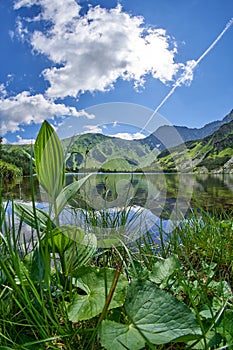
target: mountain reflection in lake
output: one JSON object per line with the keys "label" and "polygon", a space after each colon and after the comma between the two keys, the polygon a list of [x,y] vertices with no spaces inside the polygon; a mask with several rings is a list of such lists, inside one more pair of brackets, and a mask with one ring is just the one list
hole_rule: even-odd
{"label": "mountain reflection in lake", "polygon": [[[120,174],[98,173],[92,175],[81,188],[78,194],[67,204],[67,208],[61,213],[60,223],[73,225],[84,228],[86,232],[96,233],[99,243],[101,239],[109,245],[119,242],[119,236],[127,244],[137,239],[148,231],[155,241],[160,244],[161,227],[165,239],[167,234],[171,231],[179,218],[185,216],[191,209],[214,210],[215,214],[222,209],[232,211],[233,206],[233,175],[217,175],[167,174]],[[19,183],[4,187],[4,198],[12,198],[25,202],[31,202],[30,178],[24,178]],[[34,177],[35,197],[37,207],[42,208],[48,211],[49,204],[46,195],[39,185],[36,177]],[[66,174],[66,185],[81,178],[85,174]]]}
{"label": "mountain reflection in lake", "polygon": [[[86,200],[90,206],[97,210],[121,206],[134,205],[140,206],[150,210],[156,215],[166,219],[174,208],[181,211],[189,208],[220,211],[223,209],[228,210],[232,210],[233,204],[233,174],[227,174],[144,174],[115,174],[99,173],[92,175],[80,192],[81,196],[76,197],[72,203],[73,205],[82,206]],[[30,179],[24,176],[18,183],[5,185],[3,189],[3,198],[12,198],[26,202],[31,200]],[[40,188],[36,178],[34,176],[35,192],[36,202],[46,202],[46,196]],[[71,174],[67,174],[66,179],[67,185],[85,175]]]}

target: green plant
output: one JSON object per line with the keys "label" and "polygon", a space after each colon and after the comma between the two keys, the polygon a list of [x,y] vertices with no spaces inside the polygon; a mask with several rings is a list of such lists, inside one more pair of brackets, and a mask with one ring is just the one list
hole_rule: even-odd
{"label": "green plant", "polygon": [[[47,194],[50,206],[48,212],[36,208],[34,197],[33,176],[31,179],[32,205],[17,203],[3,202],[0,195],[0,222],[1,226],[0,247],[0,349],[63,349],[67,350],[112,349],[126,349],[130,350],[143,349],[231,349],[233,344],[232,261],[232,222],[229,217],[219,219],[205,214],[192,213],[191,217],[182,221],[167,241],[163,240],[163,230],[160,226],[160,234],[163,244],[159,247],[148,233],[131,247],[123,242],[121,246],[114,246],[114,241],[108,241],[106,247],[98,248],[94,229],[118,228],[127,224],[128,211],[112,216],[103,208],[100,216],[91,208],[87,206],[84,217],[87,221],[88,231],[75,225],[61,223],[60,215],[70,201],[76,194],[87,181],[88,176],[67,186],[64,180],[64,167],[65,157],[62,151],[60,142],[55,132],[48,123],[44,122],[37,138],[34,155],[37,174],[40,182]],[[28,242],[23,235],[23,221],[31,227],[35,240]],[[12,206],[9,225],[8,208]],[[15,213],[19,218],[19,223],[15,219]]]}
{"label": "green plant", "polygon": [[22,176],[22,170],[23,169],[19,168],[13,164],[8,163],[4,161],[0,160],[0,170],[1,178],[3,178],[3,180],[12,180],[16,177],[18,177]]}

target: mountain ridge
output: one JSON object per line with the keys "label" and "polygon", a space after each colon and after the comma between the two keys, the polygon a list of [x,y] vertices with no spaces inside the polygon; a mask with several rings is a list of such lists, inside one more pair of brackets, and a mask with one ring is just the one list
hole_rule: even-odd
{"label": "mountain ridge", "polygon": [[150,146],[152,148],[159,144],[160,144],[159,148],[161,152],[163,149],[172,147],[178,145],[181,141],[185,142],[200,139],[209,136],[219,129],[222,125],[227,123],[233,120],[233,109],[221,120],[214,121],[207,124],[200,128],[191,128],[184,126],[173,126],[167,125],[161,126],[154,132],[141,141],[143,143],[148,143]]}
{"label": "mountain ridge", "polygon": [[[98,133],[86,133],[62,140],[62,144],[66,155],[66,165],[67,171],[91,171],[116,172],[165,171],[169,172],[177,170],[171,157],[175,157],[178,167],[178,171],[188,171],[189,167],[190,157],[195,171],[221,171],[221,167],[224,171],[231,171],[232,167],[231,158],[233,150],[232,137],[231,132],[233,124],[233,110],[222,119],[210,123],[199,129],[197,128],[162,126],[152,134],[143,139],[135,140],[127,140]],[[31,145],[13,145],[7,144],[2,146],[1,159],[17,165],[28,169],[24,173],[29,172],[28,160],[24,156],[19,150],[24,149],[30,151]],[[185,150],[189,152],[191,156],[184,157]],[[178,131],[182,129],[183,135],[183,140]],[[212,134],[202,137],[204,135],[209,134],[211,130],[215,130]],[[192,136],[192,140],[188,139]]]}
{"label": "mountain ridge", "polygon": [[[181,145],[175,146],[169,150],[165,150],[160,153],[157,158],[157,161],[162,169],[169,171],[188,171],[190,165],[185,161],[189,156],[192,166],[192,170],[199,172],[223,172],[221,171],[229,172],[233,172],[233,119],[229,122],[225,123],[216,131],[210,135],[198,140],[187,141],[182,150]],[[153,168],[153,162],[150,167]]]}

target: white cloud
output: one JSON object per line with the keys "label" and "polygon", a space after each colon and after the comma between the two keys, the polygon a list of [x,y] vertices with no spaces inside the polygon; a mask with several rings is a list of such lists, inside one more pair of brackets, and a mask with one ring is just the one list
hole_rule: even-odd
{"label": "white cloud", "polygon": [[21,135],[16,135],[16,136],[18,140],[19,141],[13,142],[11,143],[17,145],[29,144],[33,144],[35,143],[35,139],[25,139],[20,136]]}
{"label": "white cloud", "polygon": [[8,140],[7,139],[3,137],[2,140],[2,144],[7,144],[8,142]]}
{"label": "white cloud", "polygon": [[164,83],[171,81],[183,64],[175,63],[174,58],[177,51],[176,45],[163,29],[154,29],[146,27],[143,22],[143,18],[125,13],[120,5],[110,10],[99,7],[90,7],[86,15],[80,15],[80,7],[75,0],[18,0],[15,4],[15,9],[19,9],[24,6],[41,5],[42,11],[34,20],[47,20],[53,25],[45,32],[37,30],[30,34],[28,29],[22,20],[18,26],[20,34],[24,40],[27,34],[34,50],[43,54],[50,59],[54,66],[48,68],[43,71],[44,78],[49,82],[50,86],[47,91],[48,96],[54,98],[69,96],[77,97],[78,95],[87,91],[93,92],[97,90],[104,91],[113,88],[114,84],[119,78],[134,81],[136,87],[143,85],[146,75],[150,74]]}
{"label": "white cloud", "polygon": [[83,127],[85,130],[85,132],[90,133],[102,133],[102,128],[101,128],[97,125],[86,125]]}
{"label": "white cloud", "polygon": [[37,0],[19,0],[17,1],[16,1],[14,5],[14,9],[18,9],[23,6],[27,7],[28,6],[36,5],[37,4]]}
{"label": "white cloud", "polygon": [[0,97],[5,97],[7,94],[7,92],[4,84],[0,84]]}
{"label": "white cloud", "polygon": [[32,95],[27,91],[24,91],[13,97],[5,98],[0,98],[0,106],[1,128],[1,134],[4,135],[9,131],[14,132],[19,130],[19,125],[27,125],[33,122],[37,124],[42,122],[46,119],[53,119],[54,116],[64,116],[62,115],[78,117],[82,116],[91,118],[95,117],[93,115],[89,115],[86,111],[79,111],[74,107],[69,107],[63,104],[56,103],[52,100],[45,98],[42,94]]}
{"label": "white cloud", "polygon": [[182,68],[182,72],[180,76],[177,80],[174,86],[178,87],[184,84],[188,86],[190,85],[193,79],[194,70],[197,64],[197,61],[193,60],[190,60],[186,62],[186,63]]}
{"label": "white cloud", "polygon": [[112,135],[109,136],[121,138],[126,140],[130,140],[141,139],[145,138],[145,135],[139,132],[137,132],[132,134],[130,133],[119,133]]}

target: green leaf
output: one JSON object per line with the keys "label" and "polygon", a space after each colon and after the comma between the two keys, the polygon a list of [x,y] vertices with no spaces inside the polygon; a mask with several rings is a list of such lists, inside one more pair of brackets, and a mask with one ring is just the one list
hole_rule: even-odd
{"label": "green leaf", "polygon": [[126,325],[114,322],[115,321],[104,320],[101,325],[100,331],[101,345],[105,347],[108,350],[122,350],[129,349],[138,350],[143,348],[145,344],[145,340],[135,328],[130,325]]}
{"label": "green leaf", "polygon": [[32,206],[26,204],[18,203],[14,202],[14,208],[16,215],[20,217],[24,222],[33,228],[37,229],[37,228],[41,231],[42,231],[49,227],[54,229],[55,225],[47,214],[43,211],[37,208],[36,207],[35,213],[36,211],[36,221],[35,219],[34,210]]}
{"label": "green leaf", "polygon": [[83,265],[89,261],[92,257],[96,251],[97,247],[97,240],[94,234],[88,233],[87,235],[82,229],[75,226],[63,225],[54,229],[46,234],[46,236],[42,239],[41,243],[47,246],[47,243],[51,248],[51,250],[60,255],[64,255],[64,259],[66,266],[66,270],[68,274],[71,273],[77,268]]}
{"label": "green leaf", "polygon": [[180,268],[180,263],[176,255],[172,255],[165,259],[161,260],[155,263],[149,276],[149,279],[153,282],[159,284],[163,283],[165,285],[168,280],[174,273],[176,271]]}
{"label": "green leaf", "polygon": [[46,121],[44,121],[41,127],[35,143],[34,150],[36,169],[37,176],[39,181],[42,186],[46,191],[50,197],[52,201],[54,201],[63,188],[65,179],[64,155],[61,143],[55,131],[50,124]]}
{"label": "green leaf", "polygon": [[67,204],[68,201],[73,197],[85,182],[90,176],[92,174],[90,174],[81,179],[72,183],[64,188],[62,190],[58,196],[56,200],[57,213],[58,215]]}
{"label": "green leaf", "polygon": [[35,160],[34,156],[33,158],[31,154],[23,149],[19,149],[18,151],[17,149],[17,153],[21,153],[25,155],[27,158],[28,156],[28,159],[32,161],[33,165],[35,165]]}
{"label": "green leaf", "polygon": [[76,244],[65,251],[64,257],[67,267],[67,271],[73,273],[72,271],[85,264],[91,259],[96,251],[97,247],[97,240],[94,234],[86,234],[82,243],[76,243]]}
{"label": "green leaf", "polygon": [[44,259],[44,254],[42,254],[42,252],[40,248],[37,248],[33,250],[32,261],[31,263],[30,276],[34,282],[42,282],[45,276],[46,264],[45,260]]}
{"label": "green leaf", "polygon": [[[131,282],[128,288],[125,304],[125,310],[128,317],[128,324],[124,325],[119,323],[108,321],[103,321],[100,331],[101,343],[108,350],[117,349],[117,343],[120,349],[126,349],[130,350],[141,349],[144,345],[146,341],[153,344],[162,344],[174,341],[186,341],[200,338],[201,334],[201,330],[192,311],[184,304],[171,295],[158,288],[151,281],[145,281],[137,280]],[[136,349],[134,343],[135,338],[137,342]],[[142,341],[144,338],[144,344]],[[112,349],[112,343],[114,347]]]}
{"label": "green leaf", "polygon": [[[113,269],[92,267],[82,267],[74,271],[72,275],[74,276],[72,280],[73,284],[74,284],[85,293],[75,295],[71,303],[68,307],[68,314],[69,320],[73,322],[77,322],[83,320],[89,319],[101,313],[104,307],[106,300],[107,295],[110,289],[115,275],[115,270]],[[123,305],[125,299],[128,282],[124,276],[120,275],[116,288],[109,306],[109,309],[115,308]]]}
{"label": "green leaf", "polygon": [[48,244],[51,247],[56,249],[53,251],[62,254],[74,244],[74,241],[82,242],[84,239],[84,232],[79,228],[72,226],[65,225],[63,226],[57,227],[51,231],[47,233],[45,237],[43,238],[42,243]]}
{"label": "green leaf", "polygon": [[220,324],[218,328],[217,326],[217,330],[226,340],[228,345],[233,345],[233,310],[226,310],[224,313]]}
{"label": "green leaf", "polygon": [[179,301],[173,296],[156,287],[152,282],[146,281],[133,281],[129,287],[128,290],[125,306],[126,311],[133,326],[135,326],[152,344],[163,344],[184,336],[191,335],[195,338],[202,334],[199,326],[193,313],[186,305]]}

